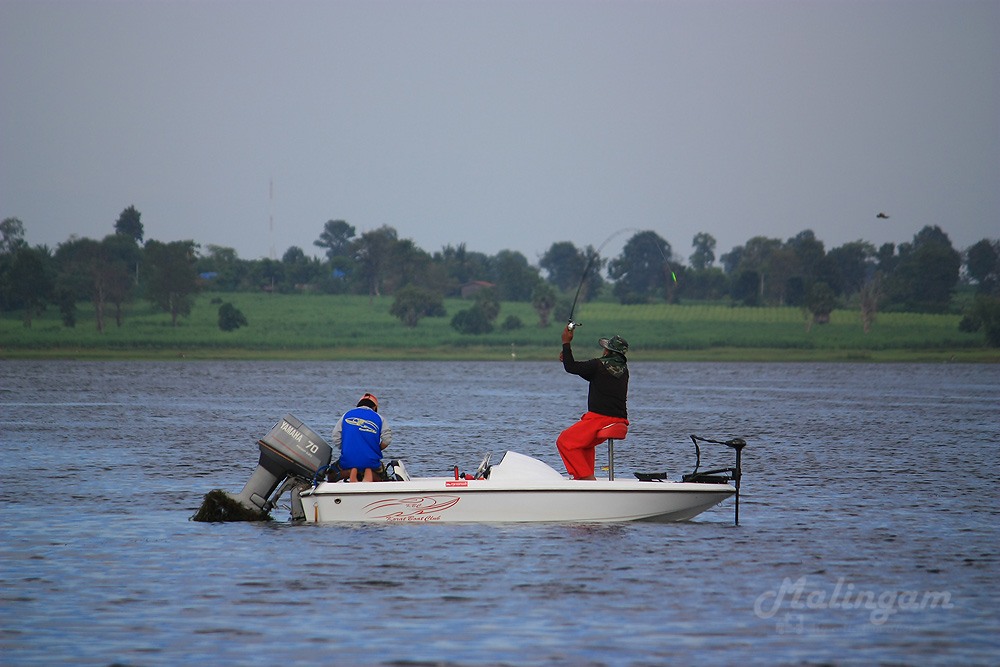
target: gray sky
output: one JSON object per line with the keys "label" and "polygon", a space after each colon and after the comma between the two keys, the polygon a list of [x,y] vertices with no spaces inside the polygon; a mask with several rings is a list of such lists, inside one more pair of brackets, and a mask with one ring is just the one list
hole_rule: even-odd
{"label": "gray sky", "polygon": [[[140,209],[147,239],[233,246],[244,259],[270,256],[269,218],[273,210],[275,255],[296,244],[310,255],[327,219],[345,219],[360,233],[387,224],[431,253],[449,243],[492,254],[504,248],[522,251],[532,263],[556,240],[597,247],[621,227],[655,229],[686,262],[695,233],[708,232],[718,240],[717,256],[757,235],[784,239],[811,228],[829,249],[860,238],[874,243],[909,241],[924,225],[941,225],[958,249],[1000,234],[1000,1],[963,1],[500,1],[356,0],[312,2],[0,1],[0,218],[15,216],[24,222],[29,243],[56,246],[72,234],[101,239],[129,204]],[[617,255],[629,233],[608,242],[603,256]]]}

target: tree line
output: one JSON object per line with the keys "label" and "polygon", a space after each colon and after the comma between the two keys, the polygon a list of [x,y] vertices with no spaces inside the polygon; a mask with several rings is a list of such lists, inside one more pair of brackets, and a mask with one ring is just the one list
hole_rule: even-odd
{"label": "tree line", "polygon": [[[835,307],[858,307],[867,331],[878,311],[949,312],[956,290],[965,283],[978,295],[962,324],[968,331],[985,326],[989,338],[1000,326],[1000,240],[984,239],[964,250],[954,248],[947,234],[938,226],[926,226],[908,243],[875,245],[860,240],[827,250],[811,229],[785,240],[756,236],[716,258],[716,239],[706,232],[694,236],[686,263],[668,241],[652,230],[634,232],[617,257],[603,258],[593,246],[580,247],[570,241],[553,242],[534,265],[520,252],[506,249],[492,255],[468,249],[464,243],[429,253],[387,225],[360,234],[345,220],[327,220],[313,245],[323,250],[323,257],[308,256],[300,246],[289,247],[280,260],[239,258],[234,248],[208,244],[203,248],[192,240],[165,242],[145,239],[140,213],[133,205],[122,210],[110,234],[100,241],[73,236],[53,249],[43,246],[30,247],[24,240],[24,224],[15,217],[0,222],[0,311],[23,311],[25,325],[51,305],[59,309],[64,326],[74,327],[79,305],[92,307],[99,331],[112,320],[121,327],[126,306],[140,297],[169,313],[174,323],[190,312],[196,293],[203,288],[216,292],[265,291],[284,293],[307,291],[394,297],[392,312],[407,326],[416,326],[422,317],[444,315],[443,297],[473,296],[471,308],[455,315],[451,324],[461,331],[473,334],[491,330],[501,301],[531,301],[543,326],[567,314],[573,300],[615,299],[624,304],[694,301],[728,302],[738,306],[788,305],[801,307],[820,325]],[[227,307],[227,322],[239,326],[242,315]],[[511,329],[523,324],[508,320],[503,326]]]}

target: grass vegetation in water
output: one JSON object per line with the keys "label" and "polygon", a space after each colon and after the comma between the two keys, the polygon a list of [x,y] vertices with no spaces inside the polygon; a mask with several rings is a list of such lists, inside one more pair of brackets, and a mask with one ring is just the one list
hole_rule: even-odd
{"label": "grass vegetation in water", "polygon": [[[452,315],[471,306],[470,300],[445,299],[446,317],[421,319],[417,327],[409,329],[389,313],[393,297],[378,297],[371,305],[367,296],[246,293],[200,294],[191,315],[172,327],[169,316],[143,301],[132,304],[119,328],[110,316],[104,333],[97,332],[92,311],[79,308],[76,327],[65,328],[54,308],[34,320],[32,328],[24,328],[19,312],[0,315],[0,358],[69,358],[342,359],[510,360],[551,360],[558,355],[561,320],[544,329],[538,327],[538,316],[529,303],[503,302],[497,324],[514,314],[525,324],[521,329],[463,336],[450,326]],[[959,332],[959,315],[880,313],[870,333],[864,334],[858,311],[834,310],[829,324],[808,327],[803,311],[793,307],[737,308],[724,305],[624,305],[608,302],[593,302],[579,305],[575,318],[585,325],[577,331],[576,348],[595,350],[597,337],[620,333],[629,341],[633,360],[748,361],[952,361],[1000,362],[1000,350],[983,348],[983,335]],[[231,303],[245,315],[249,325],[227,333],[218,327],[219,300]]]}

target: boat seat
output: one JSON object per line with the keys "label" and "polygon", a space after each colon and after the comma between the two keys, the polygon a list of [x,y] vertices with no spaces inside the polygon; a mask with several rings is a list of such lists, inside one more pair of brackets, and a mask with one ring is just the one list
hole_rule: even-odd
{"label": "boat seat", "polygon": [[628,430],[628,424],[623,422],[618,422],[606,426],[598,430],[597,435],[597,444],[607,441],[608,445],[609,477],[609,481],[614,481],[614,441],[626,438]]}
{"label": "boat seat", "polygon": [[627,438],[628,426],[626,423],[614,423],[597,430],[598,445],[606,440],[613,439],[619,440]]}

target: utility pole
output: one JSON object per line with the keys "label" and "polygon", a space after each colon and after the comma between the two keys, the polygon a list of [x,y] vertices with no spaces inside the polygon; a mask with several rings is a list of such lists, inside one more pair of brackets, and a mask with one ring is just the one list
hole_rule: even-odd
{"label": "utility pole", "polygon": [[274,194],[273,177],[269,181],[270,188],[269,207],[269,212],[270,226],[269,230],[270,250],[270,259],[275,261],[274,230],[274,225],[273,206]]}

